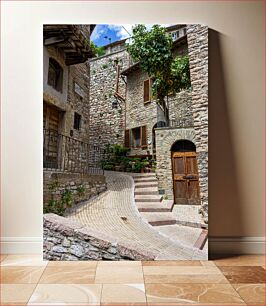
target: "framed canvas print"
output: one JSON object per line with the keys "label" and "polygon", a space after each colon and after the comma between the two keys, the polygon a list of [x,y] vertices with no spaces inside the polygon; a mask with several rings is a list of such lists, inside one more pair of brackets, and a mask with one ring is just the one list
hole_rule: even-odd
{"label": "framed canvas print", "polygon": [[208,27],[200,24],[140,24],[130,25],[100,24],[44,24],[43,29],[43,224],[44,241],[43,248],[44,258],[50,260],[201,260],[208,259]]}

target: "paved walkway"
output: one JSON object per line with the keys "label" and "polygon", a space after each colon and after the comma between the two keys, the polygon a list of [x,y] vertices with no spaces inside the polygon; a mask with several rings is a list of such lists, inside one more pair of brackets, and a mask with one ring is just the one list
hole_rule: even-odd
{"label": "paved walkway", "polygon": [[206,259],[208,254],[197,249],[184,244],[174,239],[169,238],[155,229],[143,220],[136,207],[134,200],[134,183],[132,177],[123,173],[107,171],[105,172],[108,190],[95,199],[77,207],[65,217],[76,220],[92,228],[105,233],[119,240],[130,243],[134,243],[145,250],[149,250],[158,254],[157,259]]}

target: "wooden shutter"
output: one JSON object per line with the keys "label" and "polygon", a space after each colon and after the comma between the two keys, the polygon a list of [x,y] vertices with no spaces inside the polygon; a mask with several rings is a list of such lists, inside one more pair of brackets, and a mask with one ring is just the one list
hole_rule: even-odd
{"label": "wooden shutter", "polygon": [[141,147],[147,147],[147,128],[146,126],[142,126],[141,129]]}
{"label": "wooden shutter", "polygon": [[144,103],[149,102],[150,100],[150,80],[148,79],[149,80],[145,80],[144,83]]}
{"label": "wooden shutter", "polygon": [[125,146],[126,148],[130,148],[130,130],[125,130]]}

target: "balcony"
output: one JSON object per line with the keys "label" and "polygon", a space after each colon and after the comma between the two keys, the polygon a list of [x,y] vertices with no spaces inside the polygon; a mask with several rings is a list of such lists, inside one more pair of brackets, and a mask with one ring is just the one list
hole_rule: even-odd
{"label": "balcony", "polygon": [[83,63],[89,58],[92,58],[94,55],[91,49],[90,44],[90,29],[93,25],[88,26],[74,25],[44,25],[43,27],[44,43],[45,47],[51,46],[59,48],[65,53],[65,61],[67,66],[76,64]]}

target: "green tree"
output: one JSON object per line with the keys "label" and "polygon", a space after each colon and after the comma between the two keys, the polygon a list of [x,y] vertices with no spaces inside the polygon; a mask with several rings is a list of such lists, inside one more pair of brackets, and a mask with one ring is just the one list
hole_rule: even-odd
{"label": "green tree", "polygon": [[127,50],[133,59],[135,61],[139,62],[141,68],[148,73],[149,77],[153,78],[152,91],[153,97],[155,97],[157,101],[163,108],[167,119],[168,115],[168,110],[167,101],[164,99],[171,93],[175,93],[181,90],[190,88],[189,60],[187,56],[178,56],[174,58],[172,53],[173,41],[170,35],[167,34],[165,28],[155,24],[149,32],[145,25],[139,24],[133,28],[133,34],[131,43],[127,45]]}
{"label": "green tree", "polygon": [[94,54],[98,57],[103,56],[105,53],[105,51],[103,47],[99,47],[91,41],[90,44],[90,46]]}

